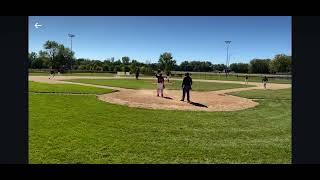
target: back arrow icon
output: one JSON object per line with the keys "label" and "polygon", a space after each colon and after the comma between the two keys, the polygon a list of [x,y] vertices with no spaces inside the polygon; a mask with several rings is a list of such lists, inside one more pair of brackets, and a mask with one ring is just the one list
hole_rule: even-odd
{"label": "back arrow icon", "polygon": [[34,26],[37,28],[41,27],[43,25],[38,24],[38,21]]}

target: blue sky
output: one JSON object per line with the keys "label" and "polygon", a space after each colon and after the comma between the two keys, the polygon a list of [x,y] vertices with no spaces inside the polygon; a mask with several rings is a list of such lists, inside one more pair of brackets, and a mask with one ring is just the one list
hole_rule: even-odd
{"label": "blue sky", "polygon": [[[76,58],[87,58],[91,59],[104,60],[113,56],[116,60],[124,56],[128,56],[141,62],[148,60],[152,62],[157,62],[161,53],[166,52],[171,52],[174,58],[179,64],[185,60],[208,60],[215,64],[220,63],[225,63],[226,59],[226,49],[225,40],[231,40],[230,51],[230,64],[234,62],[248,62],[254,58],[273,58],[275,54],[283,53],[291,56],[291,17],[285,16],[177,16],[29,16],[29,51],[33,51],[37,52],[43,49],[44,42],[48,40],[54,40],[70,48],[70,40],[68,37],[68,32],[77,35],[73,39],[73,48]],[[33,25],[37,22],[42,25],[39,29]]]}

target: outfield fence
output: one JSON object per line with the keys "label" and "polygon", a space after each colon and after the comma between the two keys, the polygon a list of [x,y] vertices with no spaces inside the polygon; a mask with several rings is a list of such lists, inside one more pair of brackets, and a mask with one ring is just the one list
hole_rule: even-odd
{"label": "outfield fence", "polygon": [[[189,73],[190,73],[193,78],[209,79],[214,77],[219,78],[228,78],[226,77],[233,78],[243,78],[247,75],[250,78],[261,78],[265,76],[272,79],[277,79],[290,80],[292,79],[292,75],[290,74],[258,74],[240,73],[235,73],[231,72],[226,75],[226,73],[222,72],[188,72]],[[183,77],[186,72],[188,71],[171,71],[171,75],[174,77]]]}
{"label": "outfield fence", "polygon": [[[112,73],[116,74],[118,72],[114,71],[104,71],[88,70],[64,70],[63,73]],[[52,70],[50,69],[29,69],[29,71],[28,69],[29,73],[48,73]]]}
{"label": "outfield fence", "polygon": [[[284,81],[291,81],[292,79],[292,75],[290,74],[257,74],[235,73],[231,72],[227,75],[223,72],[187,72],[191,74],[192,78],[198,79],[217,80],[243,80],[246,75],[249,77],[249,80],[260,81],[262,77],[266,76],[267,77],[271,80]],[[101,74],[102,76],[105,74],[114,74],[114,76],[121,76],[121,73],[120,73],[113,71],[104,71],[84,70],[65,70],[62,74],[67,73],[65,74],[80,73],[89,73],[93,75],[96,75]],[[176,78],[183,78],[186,72],[188,71],[171,71],[171,77]],[[29,73],[49,73],[51,69],[29,69]],[[144,73],[140,73],[140,76],[154,76],[154,72],[146,72]],[[134,75],[136,74],[132,73],[129,75],[122,75],[125,76],[136,76]],[[164,76],[166,76],[165,73]]]}

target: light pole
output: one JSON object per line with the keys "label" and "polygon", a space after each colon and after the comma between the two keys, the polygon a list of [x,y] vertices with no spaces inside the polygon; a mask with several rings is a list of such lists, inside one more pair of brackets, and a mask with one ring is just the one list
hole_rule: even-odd
{"label": "light pole", "polygon": [[[72,38],[76,36],[72,34],[68,34],[69,38],[70,36],[71,42],[71,54],[72,52]],[[70,66],[70,73],[72,70],[72,59],[71,61],[71,66],[70,64],[71,68]]]}
{"label": "light pole", "polygon": [[229,46],[231,42],[232,41],[225,41],[225,42],[227,46],[227,54],[226,65],[225,74],[226,72],[226,76],[227,78],[227,73],[229,60],[229,56],[228,52]]}

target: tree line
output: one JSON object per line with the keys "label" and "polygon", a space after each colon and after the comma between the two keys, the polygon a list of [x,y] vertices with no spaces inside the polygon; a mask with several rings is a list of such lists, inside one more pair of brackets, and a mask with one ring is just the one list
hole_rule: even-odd
{"label": "tree line", "polygon": [[223,64],[214,64],[209,61],[198,61],[196,60],[182,61],[179,66],[174,59],[171,53],[167,52],[160,55],[157,63],[152,63],[149,61],[143,63],[135,59],[130,59],[129,57],[125,56],[120,59],[115,60],[114,58],[110,58],[103,61],[82,58],[74,59],[74,52],[60,44],[54,41],[46,41],[43,46],[44,49],[38,52],[39,53],[33,52],[29,53],[28,58],[29,64],[29,68],[34,69],[49,69],[72,70],[92,71],[111,72],[117,72],[119,71],[135,73],[139,69],[140,73],[146,74],[151,73],[160,69],[166,73],[173,71],[207,72],[223,72],[226,70],[238,73],[291,73],[291,57],[284,54],[278,54],[272,59],[254,59],[247,63],[232,63],[228,68]]}

